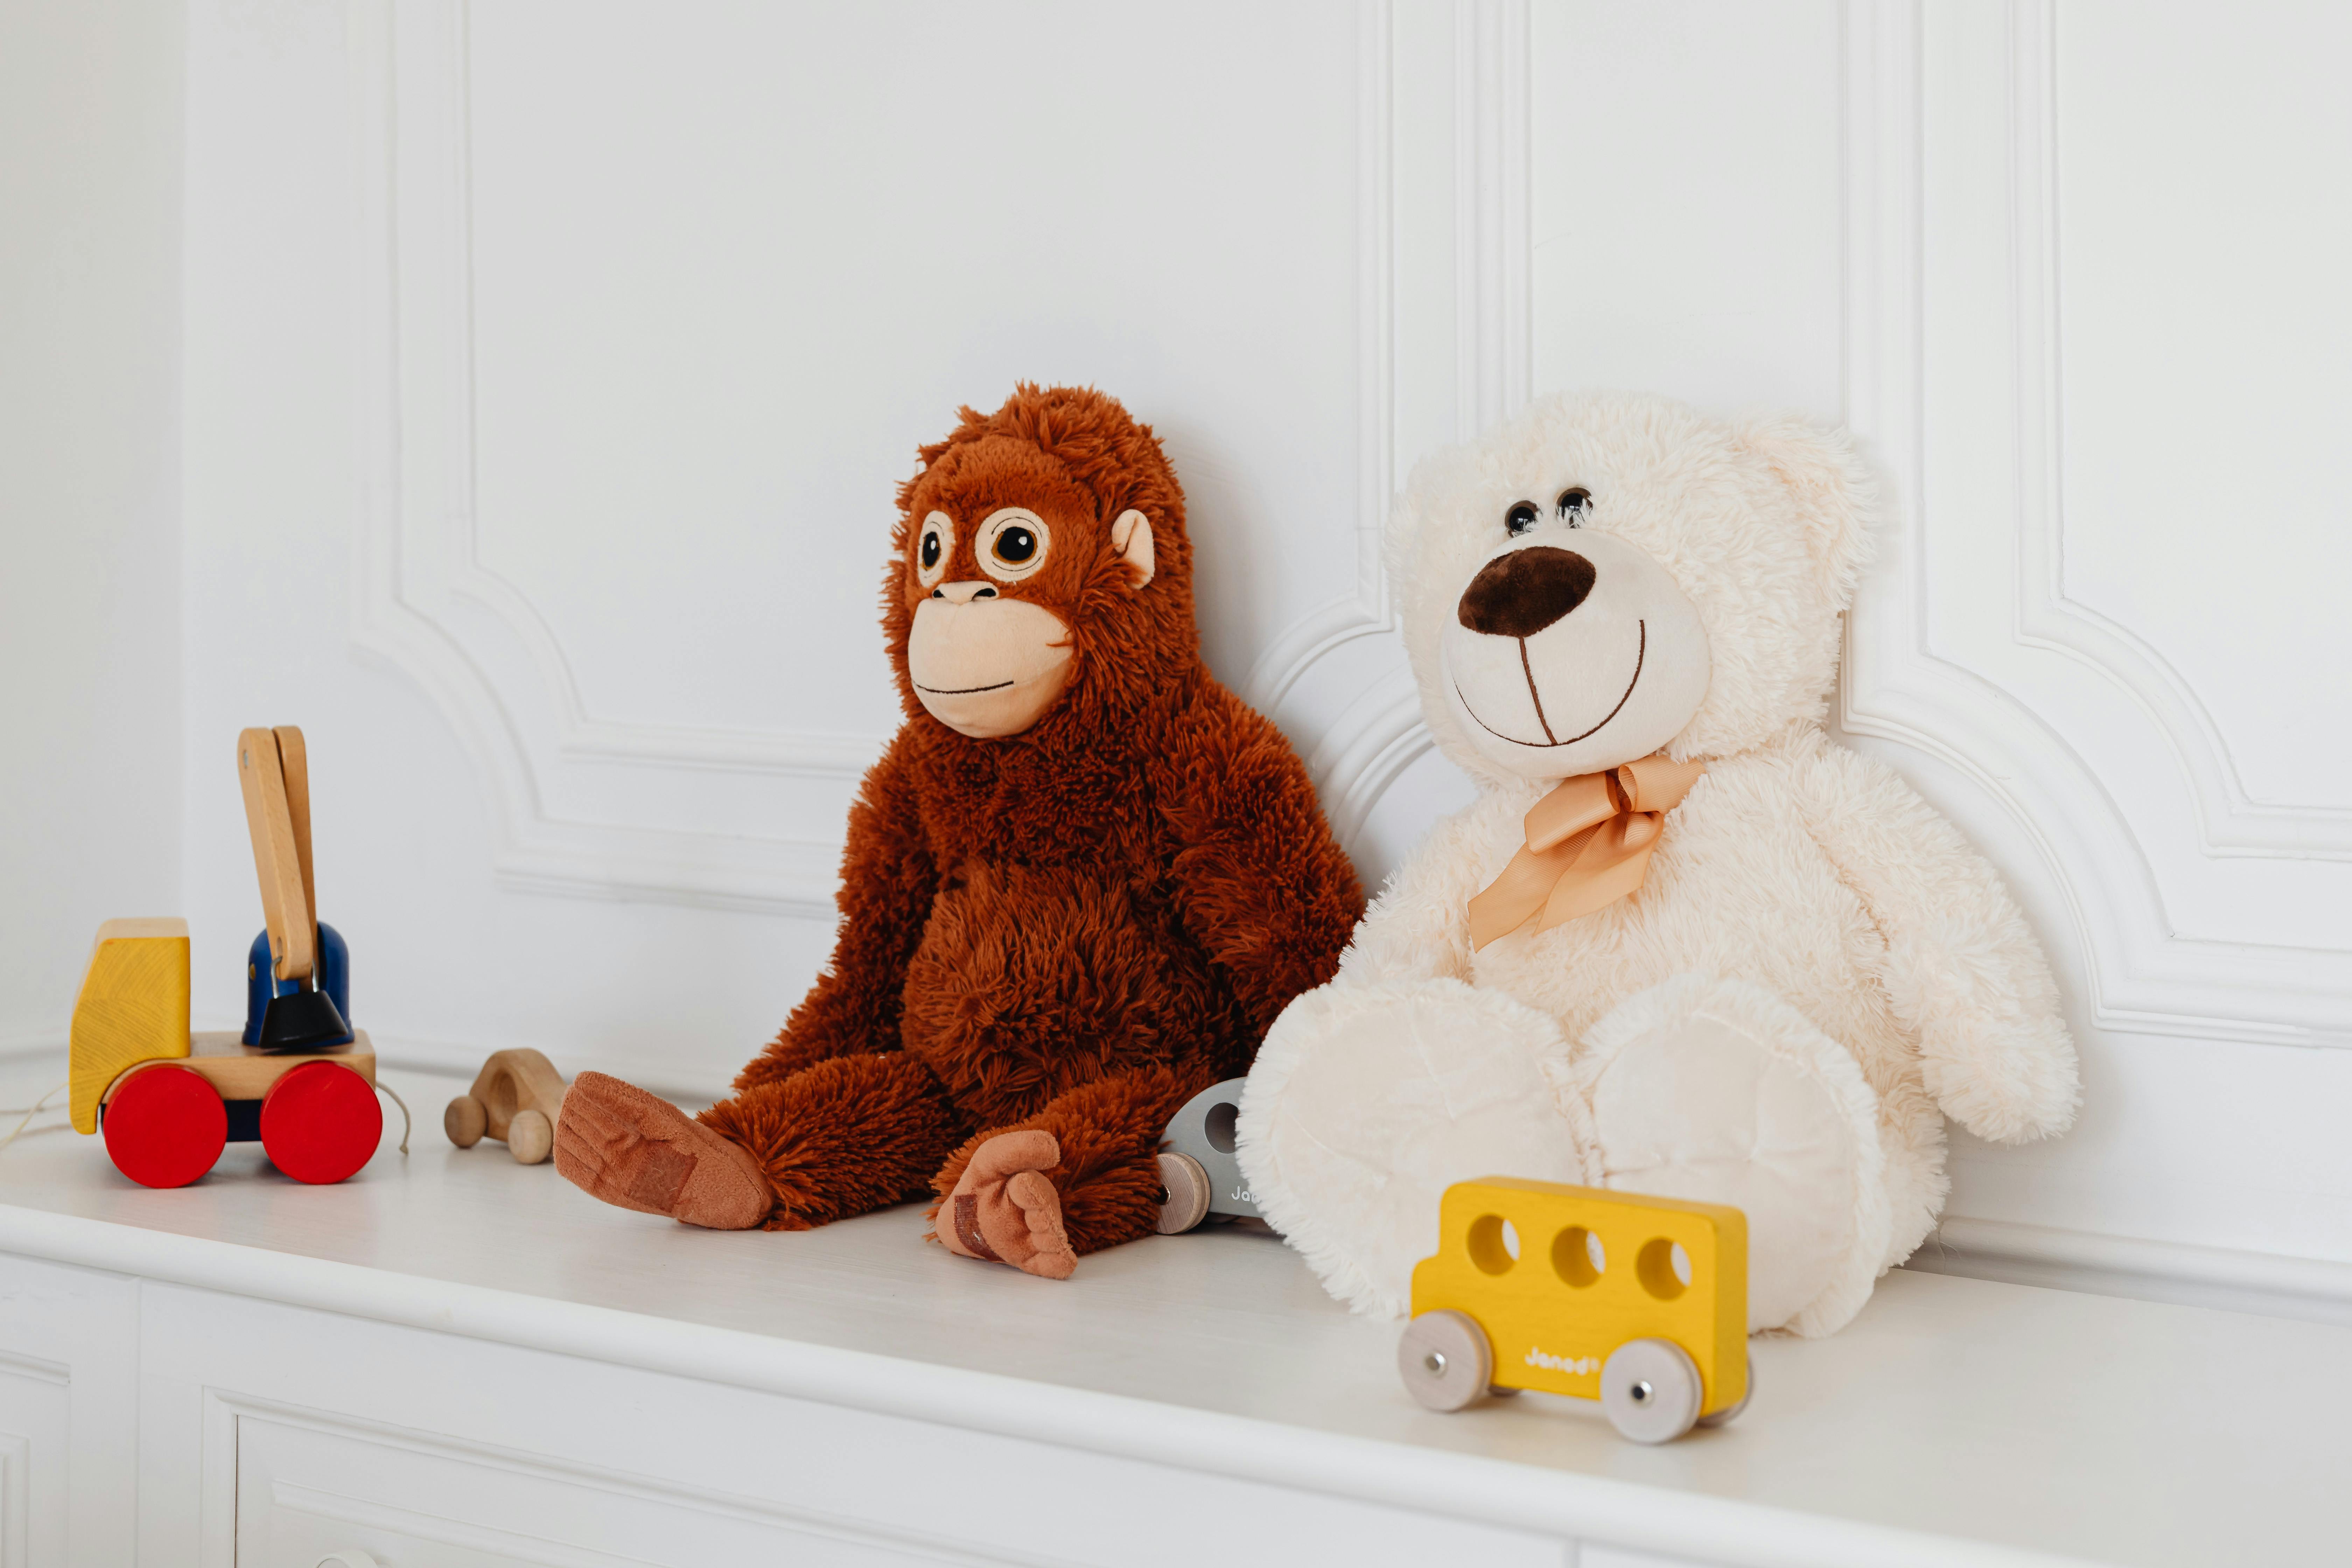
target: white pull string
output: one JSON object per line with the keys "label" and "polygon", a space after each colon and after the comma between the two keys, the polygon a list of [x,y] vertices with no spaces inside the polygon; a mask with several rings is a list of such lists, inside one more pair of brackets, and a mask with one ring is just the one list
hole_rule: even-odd
{"label": "white pull string", "polygon": [[374,1086],[379,1091],[391,1097],[402,1111],[404,1121],[403,1136],[399,1147],[399,1152],[405,1156],[409,1152],[408,1143],[412,1122],[410,1112],[402,1098],[387,1084],[379,1079]]}
{"label": "white pull string", "polygon": [[[21,1120],[4,1136],[0,1136],[0,1149],[4,1149],[15,1141],[26,1128],[33,1117],[47,1108],[53,1098],[69,1088],[69,1081],[58,1084],[46,1093],[31,1107],[22,1109]],[[0,1110],[0,1116],[17,1114],[19,1108],[7,1108]]]}

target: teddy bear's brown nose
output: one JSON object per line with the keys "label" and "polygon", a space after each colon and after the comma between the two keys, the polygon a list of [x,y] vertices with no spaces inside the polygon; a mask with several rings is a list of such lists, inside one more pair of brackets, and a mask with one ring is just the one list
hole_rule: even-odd
{"label": "teddy bear's brown nose", "polygon": [[1532,637],[1572,612],[1587,598],[1597,574],[1591,562],[1574,552],[1550,545],[1516,551],[1488,563],[1473,579],[1459,599],[1457,613],[1460,625],[1475,633],[1517,637]]}

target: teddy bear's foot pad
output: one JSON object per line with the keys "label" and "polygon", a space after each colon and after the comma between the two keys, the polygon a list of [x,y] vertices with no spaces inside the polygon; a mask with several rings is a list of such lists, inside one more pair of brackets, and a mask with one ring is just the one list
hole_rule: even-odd
{"label": "teddy bear's foot pad", "polygon": [[1001,1134],[980,1145],[934,1220],[934,1235],[952,1252],[964,1257],[1007,1263],[1044,1279],[1065,1279],[1076,1270],[1076,1256],[1065,1228],[1057,1190],[1043,1173],[1060,1162],[1059,1143],[1048,1131],[1030,1130]]}
{"label": "teddy bear's foot pad", "polygon": [[590,1071],[580,1073],[563,1098],[555,1133],[553,1158],[559,1173],[591,1194],[609,1204],[709,1228],[744,1229],[760,1226],[774,1205],[773,1190],[752,1155],[657,1097],[610,1076]]}
{"label": "teddy bear's foot pad", "polygon": [[1409,1305],[1412,1268],[1431,1251],[1440,1198],[1451,1183],[1496,1174],[1588,1184],[1598,1179],[1586,1110],[1567,1082],[1569,1053],[1555,1021],[1501,993],[1440,979],[1391,984],[1325,986],[1296,1000],[1267,1034],[1242,1100],[1239,1158],[1260,1209],[1337,1296],[1357,1310],[1402,1317]]}
{"label": "teddy bear's foot pad", "polygon": [[1748,1220],[1750,1331],[1786,1328],[1809,1336],[1835,1331],[1866,1300],[1887,1244],[1888,1219],[1874,1097],[1850,1054],[1780,998],[1749,983],[1682,975],[1628,999],[1596,1025],[1578,1062],[1579,1084],[1591,1109],[1604,1184],[1614,1189],[1738,1206]]}

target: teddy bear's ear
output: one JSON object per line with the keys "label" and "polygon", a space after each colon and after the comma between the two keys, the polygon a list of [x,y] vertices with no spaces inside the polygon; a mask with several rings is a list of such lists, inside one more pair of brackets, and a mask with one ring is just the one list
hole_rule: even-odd
{"label": "teddy bear's ear", "polygon": [[1749,419],[1738,429],[1739,444],[1761,456],[1794,498],[1806,531],[1808,546],[1826,591],[1841,609],[1849,603],[1869,555],[1878,510],[1878,487],[1846,431],[1818,426],[1797,416],[1770,416]]}

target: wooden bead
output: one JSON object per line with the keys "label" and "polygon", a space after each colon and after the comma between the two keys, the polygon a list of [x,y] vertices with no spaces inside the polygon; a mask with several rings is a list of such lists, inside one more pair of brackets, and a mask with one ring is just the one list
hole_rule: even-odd
{"label": "wooden bead", "polygon": [[551,1152],[553,1138],[552,1125],[546,1115],[536,1110],[525,1110],[517,1112],[510,1121],[506,1141],[514,1158],[520,1163],[533,1164],[546,1161]]}
{"label": "wooden bead", "polygon": [[452,1143],[460,1148],[470,1148],[484,1136],[488,1124],[487,1110],[481,1101],[470,1093],[453,1099],[446,1107],[444,1120],[445,1132]]}

